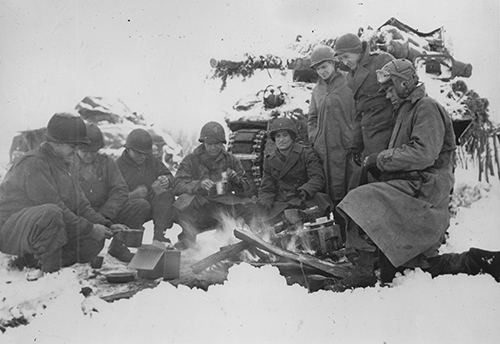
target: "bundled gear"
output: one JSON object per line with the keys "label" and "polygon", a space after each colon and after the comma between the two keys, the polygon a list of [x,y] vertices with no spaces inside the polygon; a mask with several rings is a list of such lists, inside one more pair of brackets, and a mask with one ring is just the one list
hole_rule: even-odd
{"label": "bundled gear", "polygon": [[92,123],[86,125],[87,135],[90,141],[88,145],[82,147],[87,151],[97,152],[100,149],[104,147],[104,140],[103,135],[101,131],[98,126]]}
{"label": "bundled gear", "polygon": [[48,122],[46,137],[48,141],[59,143],[76,144],[88,144],[89,140],[85,124],[81,117],[73,115],[69,113],[55,113]]}
{"label": "bundled gear", "polygon": [[225,134],[224,128],[217,122],[212,121],[205,124],[202,128],[200,134],[199,142],[210,144],[222,143],[226,143]]}
{"label": "bundled gear", "polygon": [[146,130],[142,129],[133,129],[127,137],[125,147],[144,154],[152,154],[152,149],[153,141],[151,135]]}
{"label": "bundled gear", "polygon": [[362,52],[362,43],[358,36],[351,33],[347,33],[337,38],[334,45],[334,51],[336,56],[345,53],[354,53],[358,54]]}
{"label": "bundled gear", "polygon": [[285,117],[280,117],[282,118],[277,118],[272,120],[269,125],[269,134],[271,138],[274,142],[275,136],[278,131],[285,130],[289,133],[293,140],[295,140],[296,139],[298,135],[298,131],[296,126],[293,120],[289,118]]}
{"label": "bundled gear", "polygon": [[[272,85],[268,85],[264,91],[263,94],[263,98],[264,106],[266,109],[270,109],[278,107],[285,103],[285,93],[281,90],[281,86],[279,86],[275,89]],[[280,92],[276,94],[276,90]]]}
{"label": "bundled gear", "polygon": [[334,51],[331,47],[324,45],[322,45],[317,47],[312,51],[311,56],[311,68],[314,68],[313,69],[318,66],[322,63],[326,61],[335,61],[335,55]]}

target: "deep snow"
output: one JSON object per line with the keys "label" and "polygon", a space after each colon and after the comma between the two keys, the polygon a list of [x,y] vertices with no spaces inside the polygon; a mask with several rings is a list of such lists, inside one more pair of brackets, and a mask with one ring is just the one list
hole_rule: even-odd
{"label": "deep snow", "polygon": [[[159,287],[142,291],[132,298],[109,304],[94,296],[85,299],[79,292],[81,286],[71,268],[64,269],[59,273],[46,276],[35,282],[26,282],[22,272],[6,270],[6,258],[2,256],[0,267],[0,301],[0,317],[11,306],[26,300],[25,309],[37,309],[38,313],[27,326],[8,328],[5,334],[1,335],[2,343],[132,343],[152,341],[179,343],[361,343],[496,343],[500,337],[500,284],[488,275],[471,276],[461,275],[432,278],[421,270],[409,271],[395,279],[390,287],[379,286],[340,293],[321,291],[311,294],[298,285],[288,286],[276,268],[270,267],[255,268],[245,263],[230,268],[228,279],[223,285],[211,286],[207,292],[182,286],[177,288],[167,283],[161,283]],[[466,207],[459,207],[457,216],[453,218],[448,243],[441,248],[441,252],[459,252],[472,246],[500,250],[500,234],[496,217],[490,215],[500,209],[500,185],[496,179],[491,185],[476,184],[476,172],[458,168],[457,173],[457,185],[467,184],[480,190],[478,199]],[[207,235],[202,240],[216,244],[230,239],[220,233],[218,239]]]}

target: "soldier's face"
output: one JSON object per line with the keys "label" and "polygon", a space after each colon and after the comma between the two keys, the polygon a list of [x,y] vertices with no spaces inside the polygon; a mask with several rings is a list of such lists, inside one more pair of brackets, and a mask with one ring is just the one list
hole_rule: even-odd
{"label": "soldier's face", "polygon": [[339,60],[351,70],[355,70],[357,67],[360,58],[360,54],[354,53],[344,52],[346,53],[343,53],[338,56]]}
{"label": "soldier's face", "polygon": [[335,69],[334,63],[331,61],[325,61],[323,62],[314,68],[321,79],[326,80],[334,73]]}
{"label": "soldier's face", "polygon": [[393,84],[387,88],[386,93],[386,98],[390,100],[393,105],[397,105],[401,102],[401,98],[399,96],[394,84]]}
{"label": "soldier's face", "polygon": [[141,165],[145,162],[147,155],[143,153],[136,151],[132,149],[128,149],[128,154],[130,157],[136,164]]}
{"label": "soldier's face", "polygon": [[280,130],[282,131],[278,131],[275,135],[275,143],[277,147],[280,151],[285,151],[290,148],[293,142],[293,140],[288,131],[284,130]]}
{"label": "soldier's face", "polygon": [[82,161],[87,164],[90,164],[94,162],[98,154],[97,151],[87,151],[80,149],[76,150],[77,154]]}
{"label": "soldier's face", "polygon": [[223,143],[216,143],[214,144],[204,143],[205,149],[207,153],[209,156],[214,157],[218,155],[224,148],[224,147]]}

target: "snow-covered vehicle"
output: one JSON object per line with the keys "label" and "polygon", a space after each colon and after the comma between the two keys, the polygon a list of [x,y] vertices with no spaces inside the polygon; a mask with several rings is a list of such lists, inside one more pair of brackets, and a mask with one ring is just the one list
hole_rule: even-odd
{"label": "snow-covered vehicle", "polygon": [[[314,45],[320,43],[333,46],[335,39],[327,39],[320,42],[302,42],[300,35],[291,47],[292,53],[287,58],[273,55],[259,56],[246,55],[246,60],[237,62],[233,61],[212,59],[213,77],[222,79],[221,91],[226,88],[228,78],[237,77],[259,79],[262,88],[237,100],[232,108],[226,111],[225,120],[231,132],[229,140],[229,150],[241,160],[246,171],[251,177],[256,191],[262,176],[263,157],[273,142],[267,140],[266,131],[269,120],[279,116],[288,116],[296,121],[300,133],[299,138],[307,143],[307,128],[306,121],[311,93],[317,78],[315,71],[310,68],[310,54]],[[413,62],[421,79],[425,83],[428,93],[445,107],[452,117],[457,143],[466,145],[469,151],[479,149],[476,138],[482,129],[476,125],[487,112],[487,100],[468,88],[463,79],[471,76],[473,65],[455,60],[445,43],[445,32],[443,27],[423,34],[392,17],[378,29],[360,28],[358,34],[362,41],[367,41],[372,51],[380,50],[390,53],[396,58],[406,58]],[[486,139],[485,146],[490,143]]]}

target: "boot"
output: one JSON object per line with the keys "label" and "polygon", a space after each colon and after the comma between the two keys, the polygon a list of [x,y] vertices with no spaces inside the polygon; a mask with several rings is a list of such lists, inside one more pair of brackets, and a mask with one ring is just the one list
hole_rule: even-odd
{"label": "boot", "polygon": [[472,248],[468,251],[468,255],[473,262],[478,266],[480,270],[479,272],[483,272],[489,274],[494,277],[497,282],[500,282],[500,251],[489,251],[476,248]]}
{"label": "boot", "polygon": [[111,243],[109,247],[108,252],[111,256],[121,261],[126,263],[130,262],[134,255],[135,254],[131,253],[127,246],[124,245],[124,243],[114,238]]}
{"label": "boot", "polygon": [[360,250],[356,250],[356,252],[348,255],[349,260],[354,263],[353,269],[350,276],[342,279],[334,286],[333,290],[337,291],[341,291],[352,288],[362,287],[362,288],[374,286],[377,282],[377,278],[375,275],[375,271],[374,266],[377,260],[376,253],[374,252]]}

